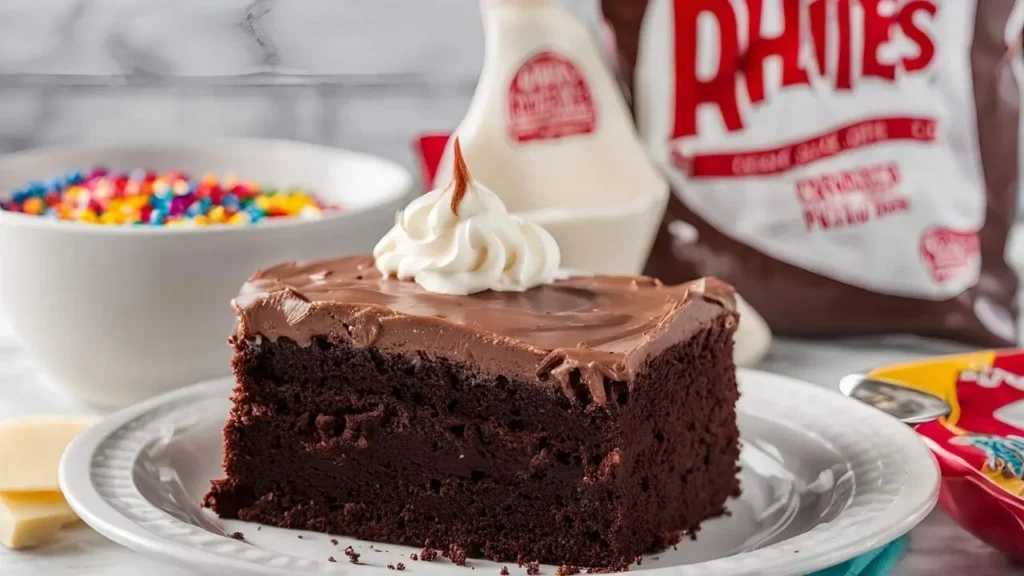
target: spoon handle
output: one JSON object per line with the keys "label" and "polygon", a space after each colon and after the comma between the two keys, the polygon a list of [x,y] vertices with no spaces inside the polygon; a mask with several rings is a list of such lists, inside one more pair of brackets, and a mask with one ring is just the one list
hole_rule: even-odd
{"label": "spoon handle", "polygon": [[951,411],[951,406],[943,399],[928,393],[907,387],[894,382],[872,378],[859,374],[851,374],[840,380],[840,389],[843,394],[879,409],[910,425],[922,424],[948,415]]}

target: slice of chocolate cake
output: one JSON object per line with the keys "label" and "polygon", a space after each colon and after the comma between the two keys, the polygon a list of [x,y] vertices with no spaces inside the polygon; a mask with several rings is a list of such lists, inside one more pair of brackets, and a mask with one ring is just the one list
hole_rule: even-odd
{"label": "slice of chocolate cake", "polygon": [[240,320],[234,338],[235,402],[224,432],[226,479],[215,481],[206,501],[220,516],[353,536],[361,539],[447,549],[458,559],[479,554],[492,559],[617,568],[670,544],[708,518],[723,513],[726,497],[739,491],[736,464],[739,453],[732,340],[737,321],[731,288],[711,278],[673,287],[645,277],[579,277],[555,282],[561,250],[545,229],[509,214],[497,194],[471,181],[456,140],[454,185],[414,199],[370,256],[281,266],[254,275],[234,302]]}
{"label": "slice of chocolate cake", "polygon": [[736,323],[731,288],[713,279],[669,287],[645,277],[577,277],[519,292],[482,292],[468,297],[429,293],[416,283],[383,279],[370,257],[283,265],[255,275],[235,301],[239,322],[234,338],[235,403],[224,433],[226,479],[216,481],[205,502],[223,517],[353,536],[367,540],[447,549],[454,544],[474,555],[510,562],[518,559],[587,566],[611,566],[663,548],[710,517],[721,514],[726,497],[737,492],[738,437],[734,408],[737,397],[731,341]]}

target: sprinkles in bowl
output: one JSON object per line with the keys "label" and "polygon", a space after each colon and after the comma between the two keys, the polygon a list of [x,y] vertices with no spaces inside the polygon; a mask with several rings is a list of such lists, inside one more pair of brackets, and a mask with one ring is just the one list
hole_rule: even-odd
{"label": "sprinkles in bowl", "polygon": [[277,189],[229,176],[221,178],[211,173],[196,179],[181,171],[156,172],[139,169],[123,172],[113,172],[97,167],[91,171],[74,170],[45,182],[31,182],[14,192],[9,199],[0,200],[0,210],[88,224],[181,227],[197,227],[213,225],[244,225],[277,218],[316,218],[326,211],[335,211],[341,208],[327,203],[311,192],[300,188]]}

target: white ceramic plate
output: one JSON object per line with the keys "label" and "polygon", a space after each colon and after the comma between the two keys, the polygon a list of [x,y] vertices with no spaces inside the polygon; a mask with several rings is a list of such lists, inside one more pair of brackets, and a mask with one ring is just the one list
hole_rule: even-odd
{"label": "white ceramic plate", "polygon": [[[741,476],[743,495],[727,504],[732,515],[706,522],[696,541],[686,540],[677,547],[644,557],[642,565],[630,568],[674,576],[775,575],[802,574],[834,565],[897,538],[924,518],[936,502],[939,476],[930,452],[910,429],[889,416],[830,391],[797,380],[755,371],[740,371],[739,425],[744,442]],[[466,574],[443,559],[431,563],[410,561],[413,548],[360,541],[316,533],[287,530],[218,518],[198,505],[211,479],[221,476],[221,429],[229,409],[230,380],[219,380],[175,391],[116,413],[76,439],[63,456],[59,482],[70,504],[86,523],[111,539],[140,552],[207,573],[222,575],[286,575],[331,571],[394,576],[385,566],[403,561],[409,574]],[[468,562],[481,574],[497,576],[501,565],[479,559]],[[342,550],[351,544],[362,555],[360,566],[349,564]],[[242,531],[244,542],[225,536]],[[556,568],[548,566],[541,573],[553,576]],[[514,575],[526,572],[509,564]]]}

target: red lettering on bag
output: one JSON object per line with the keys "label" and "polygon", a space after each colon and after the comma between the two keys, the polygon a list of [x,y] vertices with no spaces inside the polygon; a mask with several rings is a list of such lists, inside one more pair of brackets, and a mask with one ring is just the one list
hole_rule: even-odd
{"label": "red lettering on bag", "polygon": [[835,86],[837,90],[847,91],[852,89],[852,63],[851,0],[839,0],[838,7],[838,47],[839,51],[837,65]]}
{"label": "red lettering on bag", "polygon": [[[729,131],[741,130],[743,126],[739,111],[735,73],[738,69],[739,53],[736,16],[728,2],[723,0],[675,0],[676,23],[675,56],[677,69],[676,78],[676,112],[673,134],[697,134],[696,111],[699,104],[713,104],[717,106]],[[715,77],[707,82],[697,79],[697,56],[698,16],[703,13],[711,14],[718,23],[721,41],[719,64]]]}
{"label": "red lettering on bag", "polygon": [[746,81],[751,103],[759,103],[765,99],[765,90],[764,65],[767,58],[773,56],[782,57],[782,83],[786,86],[810,84],[808,73],[800,67],[799,54],[801,39],[799,30],[800,20],[799,3],[792,1],[785,2],[783,6],[783,30],[779,36],[772,38],[762,37],[763,0],[747,0],[749,18],[749,48],[745,61],[747,73]]}
{"label": "red lettering on bag", "polygon": [[[727,131],[743,130],[744,124],[740,111],[738,83],[741,78],[745,81],[750,102],[758,105],[772,98],[766,91],[765,63],[774,56],[782,61],[781,87],[786,88],[810,85],[810,76],[799,56],[803,42],[812,42],[819,76],[831,79],[835,90],[853,90],[860,77],[895,82],[901,70],[907,73],[922,72],[934,59],[936,50],[934,41],[922,26],[925,17],[934,21],[938,9],[932,0],[816,0],[805,6],[803,0],[746,0],[741,6],[747,11],[748,49],[741,55],[737,16],[730,1],[724,0],[674,0],[675,110],[673,132],[674,139],[698,134],[697,111],[701,105],[715,106]],[[713,79],[698,79],[699,18],[703,15],[711,18],[718,27],[719,56]],[[917,49],[917,53],[888,61],[882,61],[883,49],[893,40],[896,27]],[[763,28],[764,12],[770,3],[781,2],[782,30],[777,37],[766,37]],[[837,24],[835,34],[836,60],[832,70],[828,69],[828,47],[833,43],[827,22],[833,14]],[[863,46],[860,70],[853,70],[853,47],[858,44]],[[810,23],[810,38],[802,38],[801,21],[805,9]],[[854,38],[854,30],[862,30],[862,38]],[[853,20],[855,14],[863,20],[856,26]]]}
{"label": "red lettering on bag", "polygon": [[822,174],[796,181],[796,192],[803,214],[804,225],[809,232],[826,231],[860,225],[893,214],[909,212],[911,207],[910,200],[900,188],[901,179],[898,164],[891,164],[865,166],[842,171]]}
{"label": "red lettering on bag", "polygon": [[849,151],[891,141],[905,141],[934,142],[936,138],[936,119],[921,117],[879,117],[865,120],[837,128],[825,133],[770,149],[719,152],[682,157],[677,151],[673,151],[673,161],[688,172],[691,178],[732,178],[780,174],[798,166],[804,166]]}
{"label": "red lettering on bag", "polygon": [[899,24],[905,35],[919,47],[919,56],[903,59],[903,67],[908,72],[914,72],[922,70],[934,59],[936,48],[934,42],[927,32],[919,27],[914,19],[915,15],[920,12],[926,13],[933,20],[937,13],[937,7],[929,1],[923,0],[912,0],[906,4],[899,14]]}
{"label": "red lettering on bag", "polygon": [[893,26],[897,17],[895,13],[889,14],[882,14],[880,9],[883,4],[890,5],[894,3],[890,0],[859,0],[863,8],[864,20],[864,43],[862,69],[863,77],[874,77],[892,81],[896,79],[896,65],[881,62],[878,57],[879,49],[890,41]]}
{"label": "red lettering on bag", "polygon": [[815,0],[809,7],[811,30],[814,44],[818,75],[824,75],[827,67],[827,14],[828,0]]}

